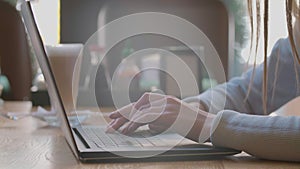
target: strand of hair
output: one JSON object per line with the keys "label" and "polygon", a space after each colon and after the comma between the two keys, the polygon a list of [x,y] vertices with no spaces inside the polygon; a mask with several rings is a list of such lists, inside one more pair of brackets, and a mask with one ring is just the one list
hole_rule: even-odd
{"label": "strand of hair", "polygon": [[267,94],[268,78],[268,73],[267,60],[267,56],[268,38],[268,29],[269,11],[269,2],[270,1],[266,0],[264,2],[264,67],[263,84],[263,110],[265,115],[267,112],[267,103],[268,97],[267,99],[268,92]]}

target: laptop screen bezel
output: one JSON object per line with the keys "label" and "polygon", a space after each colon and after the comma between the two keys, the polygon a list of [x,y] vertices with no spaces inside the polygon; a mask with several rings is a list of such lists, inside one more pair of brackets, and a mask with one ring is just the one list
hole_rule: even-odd
{"label": "laptop screen bezel", "polygon": [[37,25],[35,21],[33,12],[31,6],[30,1],[23,1],[21,5],[21,14],[25,27],[33,48],[35,54],[45,79],[47,83],[47,87],[51,103],[52,109],[53,107],[57,114],[58,112],[60,117],[61,127],[66,140],[67,140],[68,144],[72,150],[77,159],[79,156],[79,150],[74,137],[73,132],[69,123],[68,120],[65,109],[63,105],[62,99],[56,84],[53,72],[51,68],[50,63],[47,56],[42,39],[39,32]]}

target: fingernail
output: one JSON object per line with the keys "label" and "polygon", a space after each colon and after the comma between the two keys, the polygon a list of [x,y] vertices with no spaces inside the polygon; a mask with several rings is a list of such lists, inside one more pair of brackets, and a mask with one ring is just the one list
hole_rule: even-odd
{"label": "fingernail", "polygon": [[112,113],[109,113],[108,117],[111,118],[113,118],[114,114],[114,112],[110,112]]}

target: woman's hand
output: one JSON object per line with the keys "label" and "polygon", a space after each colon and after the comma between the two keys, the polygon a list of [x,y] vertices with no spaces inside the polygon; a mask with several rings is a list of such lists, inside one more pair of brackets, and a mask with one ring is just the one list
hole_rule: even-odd
{"label": "woman's hand", "polygon": [[176,132],[193,140],[203,142],[209,139],[210,133],[210,129],[213,118],[214,120],[214,115],[210,114],[201,110],[197,106],[188,104],[174,97],[153,93],[146,93],[136,102],[128,105],[110,114],[109,116],[112,120],[108,126],[107,132],[111,132],[119,129],[122,127],[121,133],[125,134],[129,134],[135,131],[139,127],[143,125],[148,125],[150,129],[158,132],[162,132],[167,130],[171,130]]}

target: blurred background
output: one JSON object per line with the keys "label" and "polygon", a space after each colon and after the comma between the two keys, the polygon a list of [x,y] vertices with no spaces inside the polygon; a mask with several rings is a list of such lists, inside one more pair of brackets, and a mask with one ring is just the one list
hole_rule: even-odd
{"label": "blurred background", "polygon": [[[112,0],[31,0],[34,12],[45,45],[53,45],[62,43],[85,43],[91,35],[104,25],[122,16],[139,12],[161,12],[173,14],[188,20],[204,32],[212,42],[220,56],[226,75],[227,80],[233,77],[238,76],[252,65],[255,59],[249,56],[249,41],[250,33],[247,11],[247,0],[188,0],[184,1],[178,0],[124,0],[120,1]],[[6,100],[32,100],[34,105],[50,105],[49,99],[44,79],[27,39],[25,30],[18,13],[18,0],[0,0],[0,24],[0,62],[1,74],[0,81],[2,92],[2,98]],[[139,35],[124,40],[116,45],[107,55],[107,65],[101,65],[96,76],[97,96],[107,99],[101,100],[102,106],[111,106],[112,102],[109,89],[109,77],[117,70],[117,66],[128,56],[136,51],[148,48],[158,48],[170,51],[183,59],[192,70],[197,80],[198,86],[200,92],[222,82],[217,79],[209,79],[202,63],[191,49],[180,42],[171,38],[155,35]],[[171,94],[181,98],[198,93],[185,93],[183,97],[178,93],[179,89],[174,80],[166,73],[152,70],[147,72],[141,72],[131,83],[131,95],[134,102],[143,92],[158,89],[162,90],[167,94]],[[280,27],[276,27],[276,23],[285,23],[285,17],[278,15],[278,10],[283,10],[284,2],[280,0],[274,0],[270,5],[270,29],[269,53],[271,47],[279,37],[287,36],[286,30]],[[159,54],[154,53],[146,60],[140,59],[129,71],[138,71],[146,64],[160,64],[172,69],[172,60],[160,60]],[[99,37],[99,43],[90,49],[88,64],[92,65],[100,54],[108,40],[104,35]],[[90,80],[84,74],[79,83],[79,95],[89,95]],[[206,56],[205,51],[200,45],[193,48]],[[89,101],[84,99],[78,102],[88,105]],[[259,57],[257,63],[261,63],[263,57]]]}

